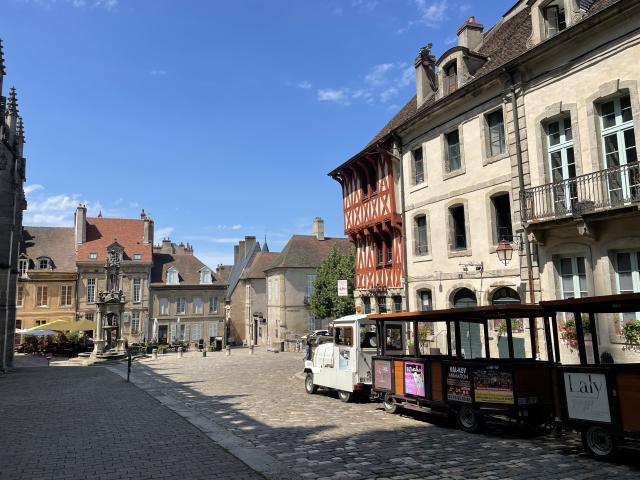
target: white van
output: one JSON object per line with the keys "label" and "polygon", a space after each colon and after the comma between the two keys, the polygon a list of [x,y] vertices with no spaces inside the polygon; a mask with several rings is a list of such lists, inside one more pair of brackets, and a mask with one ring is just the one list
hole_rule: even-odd
{"label": "white van", "polygon": [[[343,402],[351,402],[356,394],[368,395],[372,386],[371,358],[376,355],[377,339],[376,322],[367,318],[365,314],[355,314],[339,318],[334,321],[333,341],[316,346],[311,360],[305,360],[305,388],[308,394],[315,393],[319,387],[337,390],[340,398]],[[403,332],[402,324],[398,325]]]}

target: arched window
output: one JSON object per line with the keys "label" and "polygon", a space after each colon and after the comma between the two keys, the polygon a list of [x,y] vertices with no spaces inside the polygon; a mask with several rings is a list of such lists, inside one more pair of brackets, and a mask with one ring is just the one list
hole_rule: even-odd
{"label": "arched window", "polygon": [[453,308],[473,307],[477,305],[477,301],[476,296],[474,292],[467,288],[460,288],[455,294],[453,298]]}
{"label": "arched window", "polygon": [[521,299],[519,295],[516,291],[511,288],[507,287],[503,287],[498,289],[493,293],[491,301],[493,305],[500,304],[504,304],[521,303]]}

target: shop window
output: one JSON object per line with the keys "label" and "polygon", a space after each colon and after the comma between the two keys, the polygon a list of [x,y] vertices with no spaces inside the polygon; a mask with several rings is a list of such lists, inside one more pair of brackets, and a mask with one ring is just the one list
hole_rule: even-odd
{"label": "shop window", "polygon": [[511,208],[509,194],[507,193],[501,193],[491,197],[491,203],[493,212],[494,228],[494,243],[498,243],[503,240],[510,242],[513,242],[513,237],[511,217]]}
{"label": "shop window", "polygon": [[337,327],[333,330],[335,330],[335,343],[338,345],[349,346],[353,346],[353,327]]}

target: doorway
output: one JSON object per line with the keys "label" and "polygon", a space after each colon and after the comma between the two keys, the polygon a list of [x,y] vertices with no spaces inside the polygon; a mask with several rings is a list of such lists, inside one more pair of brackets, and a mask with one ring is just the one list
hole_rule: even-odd
{"label": "doorway", "polygon": [[168,340],[168,326],[166,325],[160,325],[158,329],[158,343],[161,344],[166,344],[168,343],[167,338]]}
{"label": "doorway", "polygon": [[[482,358],[483,354],[480,330],[480,325],[476,323],[464,322],[460,322],[460,339],[462,354],[464,358]],[[453,308],[465,308],[477,306],[477,300],[474,292],[466,288],[460,288],[455,294],[453,298]]]}
{"label": "doorway", "polygon": [[[496,290],[492,296],[492,304],[496,305],[513,304],[518,304],[522,302],[519,295],[514,289],[507,287],[503,287]],[[525,338],[513,336],[513,342],[514,358],[525,358]],[[504,335],[498,335],[498,350],[499,358],[509,358],[508,341],[507,337]],[[494,323],[494,327],[502,322],[506,320],[496,320]],[[518,320],[514,319],[512,321],[512,329],[518,322]],[[517,326],[513,332],[517,334]],[[521,319],[519,324],[523,325]]]}

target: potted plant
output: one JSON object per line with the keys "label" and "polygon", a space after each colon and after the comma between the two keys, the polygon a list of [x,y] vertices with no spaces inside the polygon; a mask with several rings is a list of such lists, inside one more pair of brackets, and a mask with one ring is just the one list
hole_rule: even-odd
{"label": "potted plant", "polygon": [[616,333],[622,336],[625,340],[625,349],[632,350],[636,350],[640,348],[640,320],[632,319],[628,319],[623,323],[622,327],[616,326]]}
{"label": "potted plant", "polygon": [[[511,319],[512,332],[519,331],[523,330],[523,325],[522,320],[518,319]],[[507,323],[505,319],[499,323],[497,332],[498,336],[506,335],[507,331]]]}
{"label": "potted plant", "polygon": [[[570,319],[564,321],[560,328],[561,333],[561,337],[563,341],[568,344],[571,349],[577,348],[577,333],[575,321],[574,319]],[[591,330],[590,321],[588,315],[584,315],[581,317],[583,326],[583,330],[585,334],[590,334]]]}
{"label": "potted plant", "polygon": [[169,346],[166,344],[161,344],[156,348],[158,348],[158,352],[162,354],[165,354]]}

